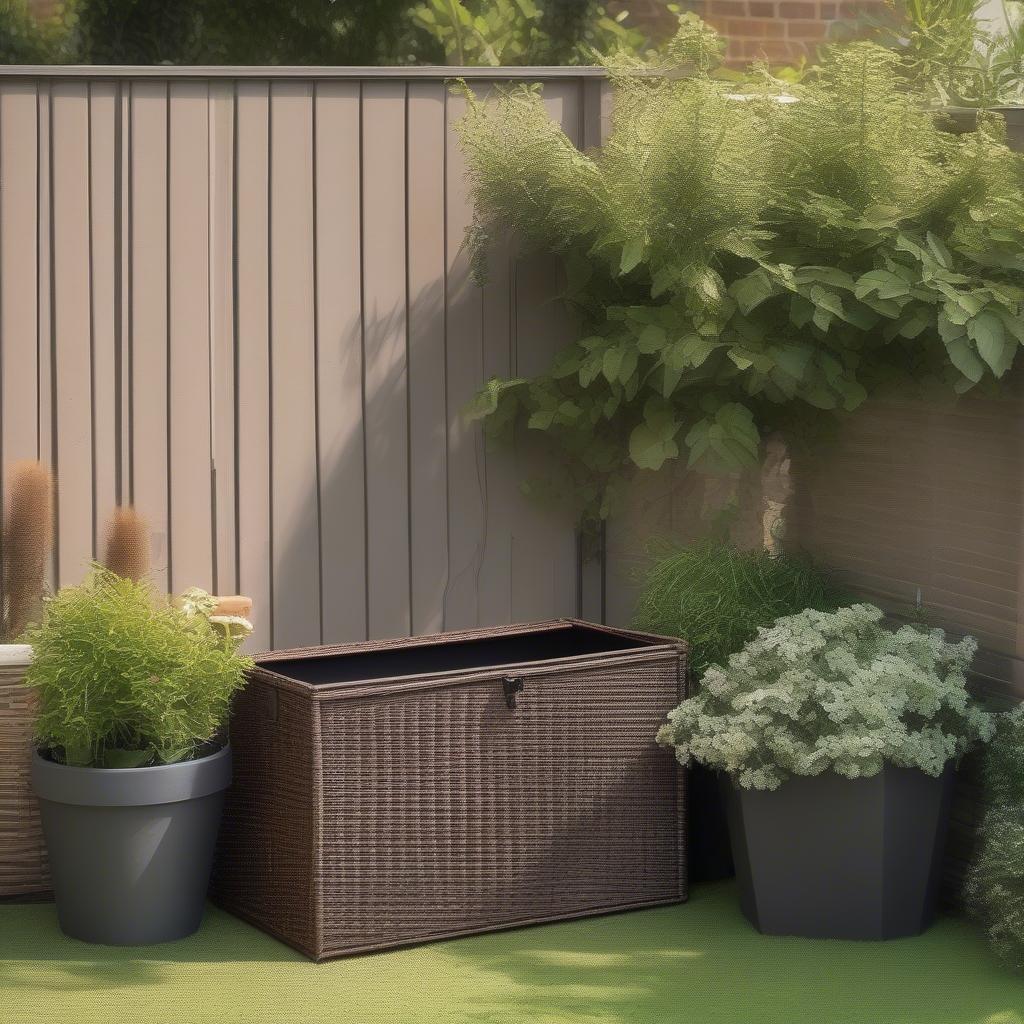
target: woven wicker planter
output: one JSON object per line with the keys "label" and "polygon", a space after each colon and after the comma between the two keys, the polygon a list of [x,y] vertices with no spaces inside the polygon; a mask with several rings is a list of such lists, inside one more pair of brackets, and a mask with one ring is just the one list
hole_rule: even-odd
{"label": "woven wicker planter", "polygon": [[31,769],[36,701],[35,692],[24,686],[24,676],[30,660],[31,649],[24,645],[0,645],[0,898],[27,898],[49,896],[52,890],[38,803],[31,786]]}
{"label": "woven wicker planter", "polygon": [[683,790],[672,754],[654,744],[656,728],[682,695],[686,646],[676,641],[561,620],[551,622],[414,639],[282,652],[262,656],[235,708],[231,729],[236,771],[224,814],[212,893],[222,906],[317,959],[521,925],[680,901],[686,897]]}

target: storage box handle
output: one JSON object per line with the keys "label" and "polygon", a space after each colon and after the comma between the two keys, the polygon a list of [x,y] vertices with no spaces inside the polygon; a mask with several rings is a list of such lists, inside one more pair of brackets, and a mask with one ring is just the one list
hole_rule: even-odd
{"label": "storage box handle", "polygon": [[517,706],[517,694],[524,690],[525,684],[523,677],[510,675],[502,677],[503,691],[507,707],[513,711]]}

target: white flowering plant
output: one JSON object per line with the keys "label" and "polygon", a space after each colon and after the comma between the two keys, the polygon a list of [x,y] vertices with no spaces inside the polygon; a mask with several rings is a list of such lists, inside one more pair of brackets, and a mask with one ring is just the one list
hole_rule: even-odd
{"label": "white flowering plant", "polygon": [[950,643],[941,630],[906,625],[894,631],[883,625],[883,611],[869,604],[857,604],[828,613],[809,609],[766,627],[724,666],[713,665],[704,673],[698,693],[674,709],[657,735],[660,743],[673,746],[681,764],[692,760],[728,773],[740,788],[774,790],[790,777],[833,771],[848,778],[873,777],[887,763],[919,769],[935,777],[976,743],[988,741],[994,732],[994,717],[971,700],[966,689],[966,674],[977,647],[973,637]]}

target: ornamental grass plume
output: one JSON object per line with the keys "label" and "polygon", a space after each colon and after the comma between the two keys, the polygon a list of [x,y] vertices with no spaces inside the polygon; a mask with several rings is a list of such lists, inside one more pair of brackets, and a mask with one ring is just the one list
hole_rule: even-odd
{"label": "ornamental grass plume", "polygon": [[38,620],[42,610],[45,572],[53,541],[54,479],[50,469],[36,461],[24,460],[13,464],[7,477],[7,497],[2,529],[2,573],[4,604],[2,638],[4,642],[14,642],[32,622]]}
{"label": "ornamental grass plume", "polygon": [[148,575],[150,568],[150,537],[148,522],[132,506],[121,506],[114,511],[108,528],[104,564],[110,570],[123,578],[138,582]]}

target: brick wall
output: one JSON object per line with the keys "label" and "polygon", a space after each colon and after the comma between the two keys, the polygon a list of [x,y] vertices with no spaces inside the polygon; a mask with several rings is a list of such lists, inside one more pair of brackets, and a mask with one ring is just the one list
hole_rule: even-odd
{"label": "brick wall", "polygon": [[[827,35],[831,25],[838,21],[850,19],[866,7],[880,4],[884,0],[691,0],[682,6],[694,11],[717,29],[728,40],[727,59],[731,65],[742,65],[757,59],[765,59],[772,63],[788,63],[813,56],[816,48]],[[672,33],[675,21],[664,0],[623,0],[608,6],[628,9],[634,22],[644,26],[656,37]]]}
{"label": "brick wall", "polygon": [[58,4],[58,0],[28,0],[28,8],[37,18],[42,19],[48,18],[55,13]]}

